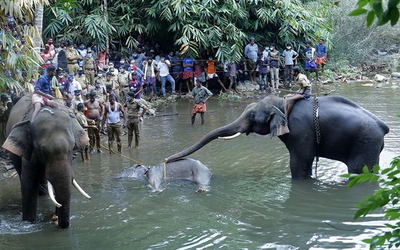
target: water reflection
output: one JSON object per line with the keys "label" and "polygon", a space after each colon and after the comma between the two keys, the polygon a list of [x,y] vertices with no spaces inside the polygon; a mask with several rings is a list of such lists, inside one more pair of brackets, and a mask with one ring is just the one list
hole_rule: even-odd
{"label": "water reflection", "polygon": [[[139,149],[127,149],[127,137],[123,137],[123,157],[106,153],[91,155],[90,163],[82,163],[79,159],[74,162],[75,177],[92,198],[87,200],[74,190],[71,202],[71,228],[57,231],[49,221],[53,208],[48,198],[44,197],[39,202],[40,220],[37,224],[21,223],[19,182],[15,179],[0,181],[0,245],[10,249],[26,248],[37,249],[161,249],[369,249],[361,240],[381,230],[384,222],[378,210],[375,217],[370,216],[354,221],[353,216],[356,210],[354,204],[361,201],[362,197],[373,192],[377,186],[361,185],[349,190],[340,174],[347,172],[346,166],[338,162],[320,158],[319,166],[312,180],[295,181],[290,178],[289,155],[284,145],[279,139],[251,134],[247,136],[243,135],[232,141],[214,141],[190,156],[201,161],[210,168],[213,174],[210,193],[196,194],[197,184],[184,181],[171,182],[161,194],[153,194],[144,182],[114,179],[121,170],[139,162],[145,165],[155,165],[165,157],[191,145],[209,131],[236,119],[252,99],[247,99],[241,102],[221,102],[215,99],[209,102],[204,127],[197,121],[194,127],[190,127],[190,112],[193,105],[186,100],[176,102],[162,108],[157,114],[168,114],[147,119],[141,124],[141,145]],[[355,84],[336,86],[336,92],[358,103],[385,121],[391,130],[385,139],[385,148],[381,155],[381,166],[388,166],[393,157],[399,154],[400,123],[397,98],[400,90],[370,87]],[[106,145],[107,138],[102,136],[102,144]]]}

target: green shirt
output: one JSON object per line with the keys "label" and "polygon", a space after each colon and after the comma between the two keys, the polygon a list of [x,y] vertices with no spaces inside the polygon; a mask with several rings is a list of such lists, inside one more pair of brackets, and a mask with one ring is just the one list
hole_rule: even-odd
{"label": "green shirt", "polygon": [[194,101],[196,104],[200,104],[200,103],[204,102],[204,101],[207,97],[212,95],[212,92],[207,89],[206,87],[202,86],[200,87],[202,88],[195,87],[192,91],[192,96],[194,97]]}

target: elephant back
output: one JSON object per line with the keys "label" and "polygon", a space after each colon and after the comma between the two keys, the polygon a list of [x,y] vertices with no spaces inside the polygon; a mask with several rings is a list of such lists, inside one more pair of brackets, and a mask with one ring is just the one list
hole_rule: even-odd
{"label": "elephant back", "polygon": [[[6,127],[6,137],[9,135],[14,125],[18,123],[26,121],[31,119],[34,108],[33,109],[32,98],[32,94],[27,94],[19,99],[17,103],[12,107]],[[60,109],[63,110],[67,111],[67,107],[63,103],[62,99],[55,99],[59,105]],[[47,106],[42,106],[42,109],[47,108],[52,109],[51,107]]]}

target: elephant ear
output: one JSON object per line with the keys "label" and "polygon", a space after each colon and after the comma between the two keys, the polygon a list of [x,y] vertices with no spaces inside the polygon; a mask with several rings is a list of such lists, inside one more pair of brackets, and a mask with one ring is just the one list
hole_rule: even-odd
{"label": "elephant ear", "polygon": [[290,132],[288,126],[288,122],[286,117],[284,113],[275,106],[273,106],[271,113],[270,129],[270,133],[271,137],[276,136],[280,136]]}
{"label": "elephant ear", "polygon": [[12,129],[9,135],[4,143],[2,147],[7,150],[14,154],[24,158],[29,161],[30,161],[33,150],[33,147],[30,132],[30,127],[31,123],[28,119],[28,121],[25,121],[15,124]]}
{"label": "elephant ear", "polygon": [[89,138],[87,133],[82,127],[77,120],[75,116],[70,116],[71,118],[72,127],[74,135],[75,143],[75,147],[77,148],[81,148],[85,146],[86,146],[89,141]]}

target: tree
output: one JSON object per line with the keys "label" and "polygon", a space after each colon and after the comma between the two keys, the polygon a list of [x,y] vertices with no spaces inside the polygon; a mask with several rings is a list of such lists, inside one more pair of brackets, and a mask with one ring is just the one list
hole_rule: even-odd
{"label": "tree", "polygon": [[[44,31],[46,35],[60,39],[69,39],[79,42],[92,43],[104,46],[105,37],[110,37],[110,43],[120,47],[134,48],[137,43],[136,38],[139,34],[154,42],[160,42],[166,48],[179,48],[183,45],[189,45],[189,54],[196,58],[207,53],[215,53],[218,60],[239,60],[243,54],[243,48],[250,36],[255,36],[262,46],[267,42],[275,42],[279,47],[283,47],[288,41],[300,47],[307,40],[317,41],[320,36],[329,37],[330,25],[326,20],[327,8],[334,4],[329,0],[318,1],[305,4],[298,0],[281,0],[277,1],[267,0],[228,0],[224,1],[210,0],[195,1],[189,0],[172,1],[168,0],[133,0],[109,0],[107,9],[108,21],[104,20],[105,11],[103,1],[97,0],[85,0],[70,4],[71,12],[64,11],[64,6],[57,5],[47,9],[47,27]],[[316,8],[310,8],[317,4]]]}
{"label": "tree", "polygon": [[46,0],[38,0],[34,1],[28,0],[6,0],[4,1],[0,1],[0,21],[5,24],[0,30],[1,34],[0,39],[1,48],[0,61],[0,91],[5,91],[5,89],[18,90],[23,89],[23,84],[30,79],[32,75],[41,64],[43,62],[38,52],[33,49],[34,42],[37,38],[41,39],[41,35],[34,23],[35,11],[39,4],[48,5],[50,1]]}
{"label": "tree", "polygon": [[359,0],[357,4],[357,8],[348,15],[353,16],[357,16],[366,14],[368,16],[366,17],[367,23],[367,27],[371,26],[376,17],[377,21],[377,25],[383,25],[389,22],[393,26],[398,22],[399,18],[399,10],[397,6],[399,4],[400,0],[388,0],[386,9],[383,8],[383,0]]}

